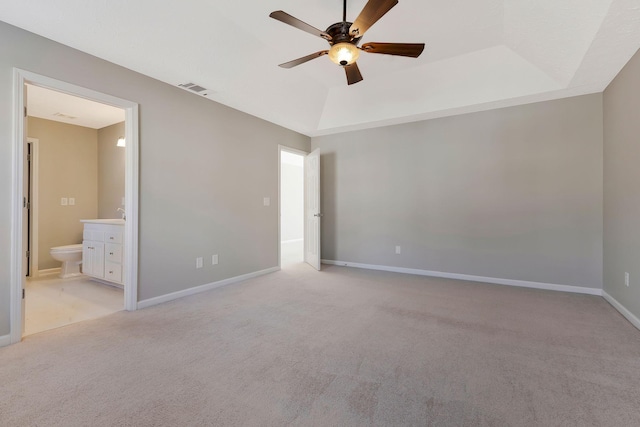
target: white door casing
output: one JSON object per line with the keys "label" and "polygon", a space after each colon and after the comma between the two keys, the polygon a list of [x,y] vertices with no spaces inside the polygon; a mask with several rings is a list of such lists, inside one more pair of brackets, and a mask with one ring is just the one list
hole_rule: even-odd
{"label": "white door casing", "polygon": [[26,309],[25,304],[25,292],[26,278],[30,260],[26,253],[29,246],[29,230],[27,225],[29,221],[29,208],[27,207],[29,190],[29,182],[30,182],[28,153],[27,126],[27,86],[23,85],[23,93],[24,105],[22,121],[23,129],[25,130],[22,134],[22,147],[23,151],[22,162],[23,171],[22,182],[22,198],[23,202],[22,213],[22,267],[19,291],[21,300],[21,334],[24,334],[25,328],[25,313]]}
{"label": "white door casing", "polygon": [[304,261],[320,271],[321,265],[321,258],[320,254],[321,240],[321,218],[322,214],[320,210],[320,149],[318,148],[305,156],[304,167],[304,185],[305,189],[304,198],[304,214],[305,218],[304,237]]}
{"label": "white door casing", "polygon": [[14,123],[13,130],[14,152],[13,163],[11,261],[10,343],[16,343],[21,340],[25,312],[21,298],[24,281],[25,263],[23,259],[23,247],[26,251],[22,234],[26,224],[23,217],[24,159],[24,142],[26,135],[26,129],[24,121],[24,109],[26,105],[25,82],[39,86],[121,108],[125,111],[126,162],[125,167],[125,203],[127,214],[127,220],[125,224],[125,240],[126,250],[124,274],[125,309],[129,311],[136,310],[138,305],[138,208],[139,170],[138,113],[139,107],[137,103],[20,69],[14,67]]}

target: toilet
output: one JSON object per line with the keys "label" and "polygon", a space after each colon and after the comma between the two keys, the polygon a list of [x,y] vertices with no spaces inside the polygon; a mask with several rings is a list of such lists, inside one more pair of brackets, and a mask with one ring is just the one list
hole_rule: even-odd
{"label": "toilet", "polygon": [[51,247],[50,252],[51,256],[56,260],[62,262],[60,278],[69,278],[78,276],[82,274],[80,271],[80,266],[82,263],[82,251],[83,247],[82,244],[74,244],[65,246]]}

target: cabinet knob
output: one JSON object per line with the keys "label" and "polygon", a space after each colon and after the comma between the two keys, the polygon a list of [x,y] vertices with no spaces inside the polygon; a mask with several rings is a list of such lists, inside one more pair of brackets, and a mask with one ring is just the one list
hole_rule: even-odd
{"label": "cabinet knob", "polygon": [[112,252],[108,253],[111,255],[114,255],[114,253]]}
{"label": "cabinet knob", "polygon": [[113,274],[113,271],[109,271],[109,274]]}

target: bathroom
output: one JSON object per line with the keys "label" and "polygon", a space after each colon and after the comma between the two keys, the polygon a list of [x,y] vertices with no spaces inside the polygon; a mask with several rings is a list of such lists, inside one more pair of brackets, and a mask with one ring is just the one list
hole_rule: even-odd
{"label": "bathroom", "polygon": [[83,220],[102,218],[120,218],[124,216],[125,171],[124,110],[27,84],[28,109],[27,128],[30,155],[29,168],[30,181],[29,240],[29,256],[25,303],[25,336],[79,321],[103,316],[123,309],[124,295],[122,287],[92,280],[86,276],[77,274],[78,262],[61,263],[52,256],[60,259],[63,252],[82,253],[82,247],[67,247],[83,243]]}

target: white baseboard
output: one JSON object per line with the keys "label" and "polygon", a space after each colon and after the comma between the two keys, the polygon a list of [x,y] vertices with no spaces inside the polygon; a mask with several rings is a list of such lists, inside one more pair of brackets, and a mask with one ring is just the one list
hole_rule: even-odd
{"label": "white baseboard", "polygon": [[268,269],[246,274],[199,286],[152,298],[138,302],[137,307],[139,309],[145,308],[170,301],[210,290],[228,285],[246,280],[271,273],[280,270],[280,267],[273,267]]}
{"label": "white baseboard", "polygon": [[496,278],[434,271],[397,267],[365,264],[348,262],[331,260],[321,260],[323,264],[358,268],[410,274],[417,275],[480,282],[503,285],[556,291],[602,296],[602,289],[583,287],[564,285],[518,280]]}
{"label": "white baseboard", "polygon": [[10,345],[11,343],[11,337],[10,335],[6,335],[4,336],[0,336],[0,347],[4,347]]}
{"label": "white baseboard", "polygon": [[618,301],[607,293],[607,292],[603,290],[602,295],[606,301],[614,307],[618,311],[631,323],[638,329],[640,329],[640,319],[633,314]]}
{"label": "white baseboard", "polygon": [[47,276],[56,275],[61,273],[61,268],[59,267],[57,268],[46,269],[40,270],[38,272],[38,277],[42,277]]}

